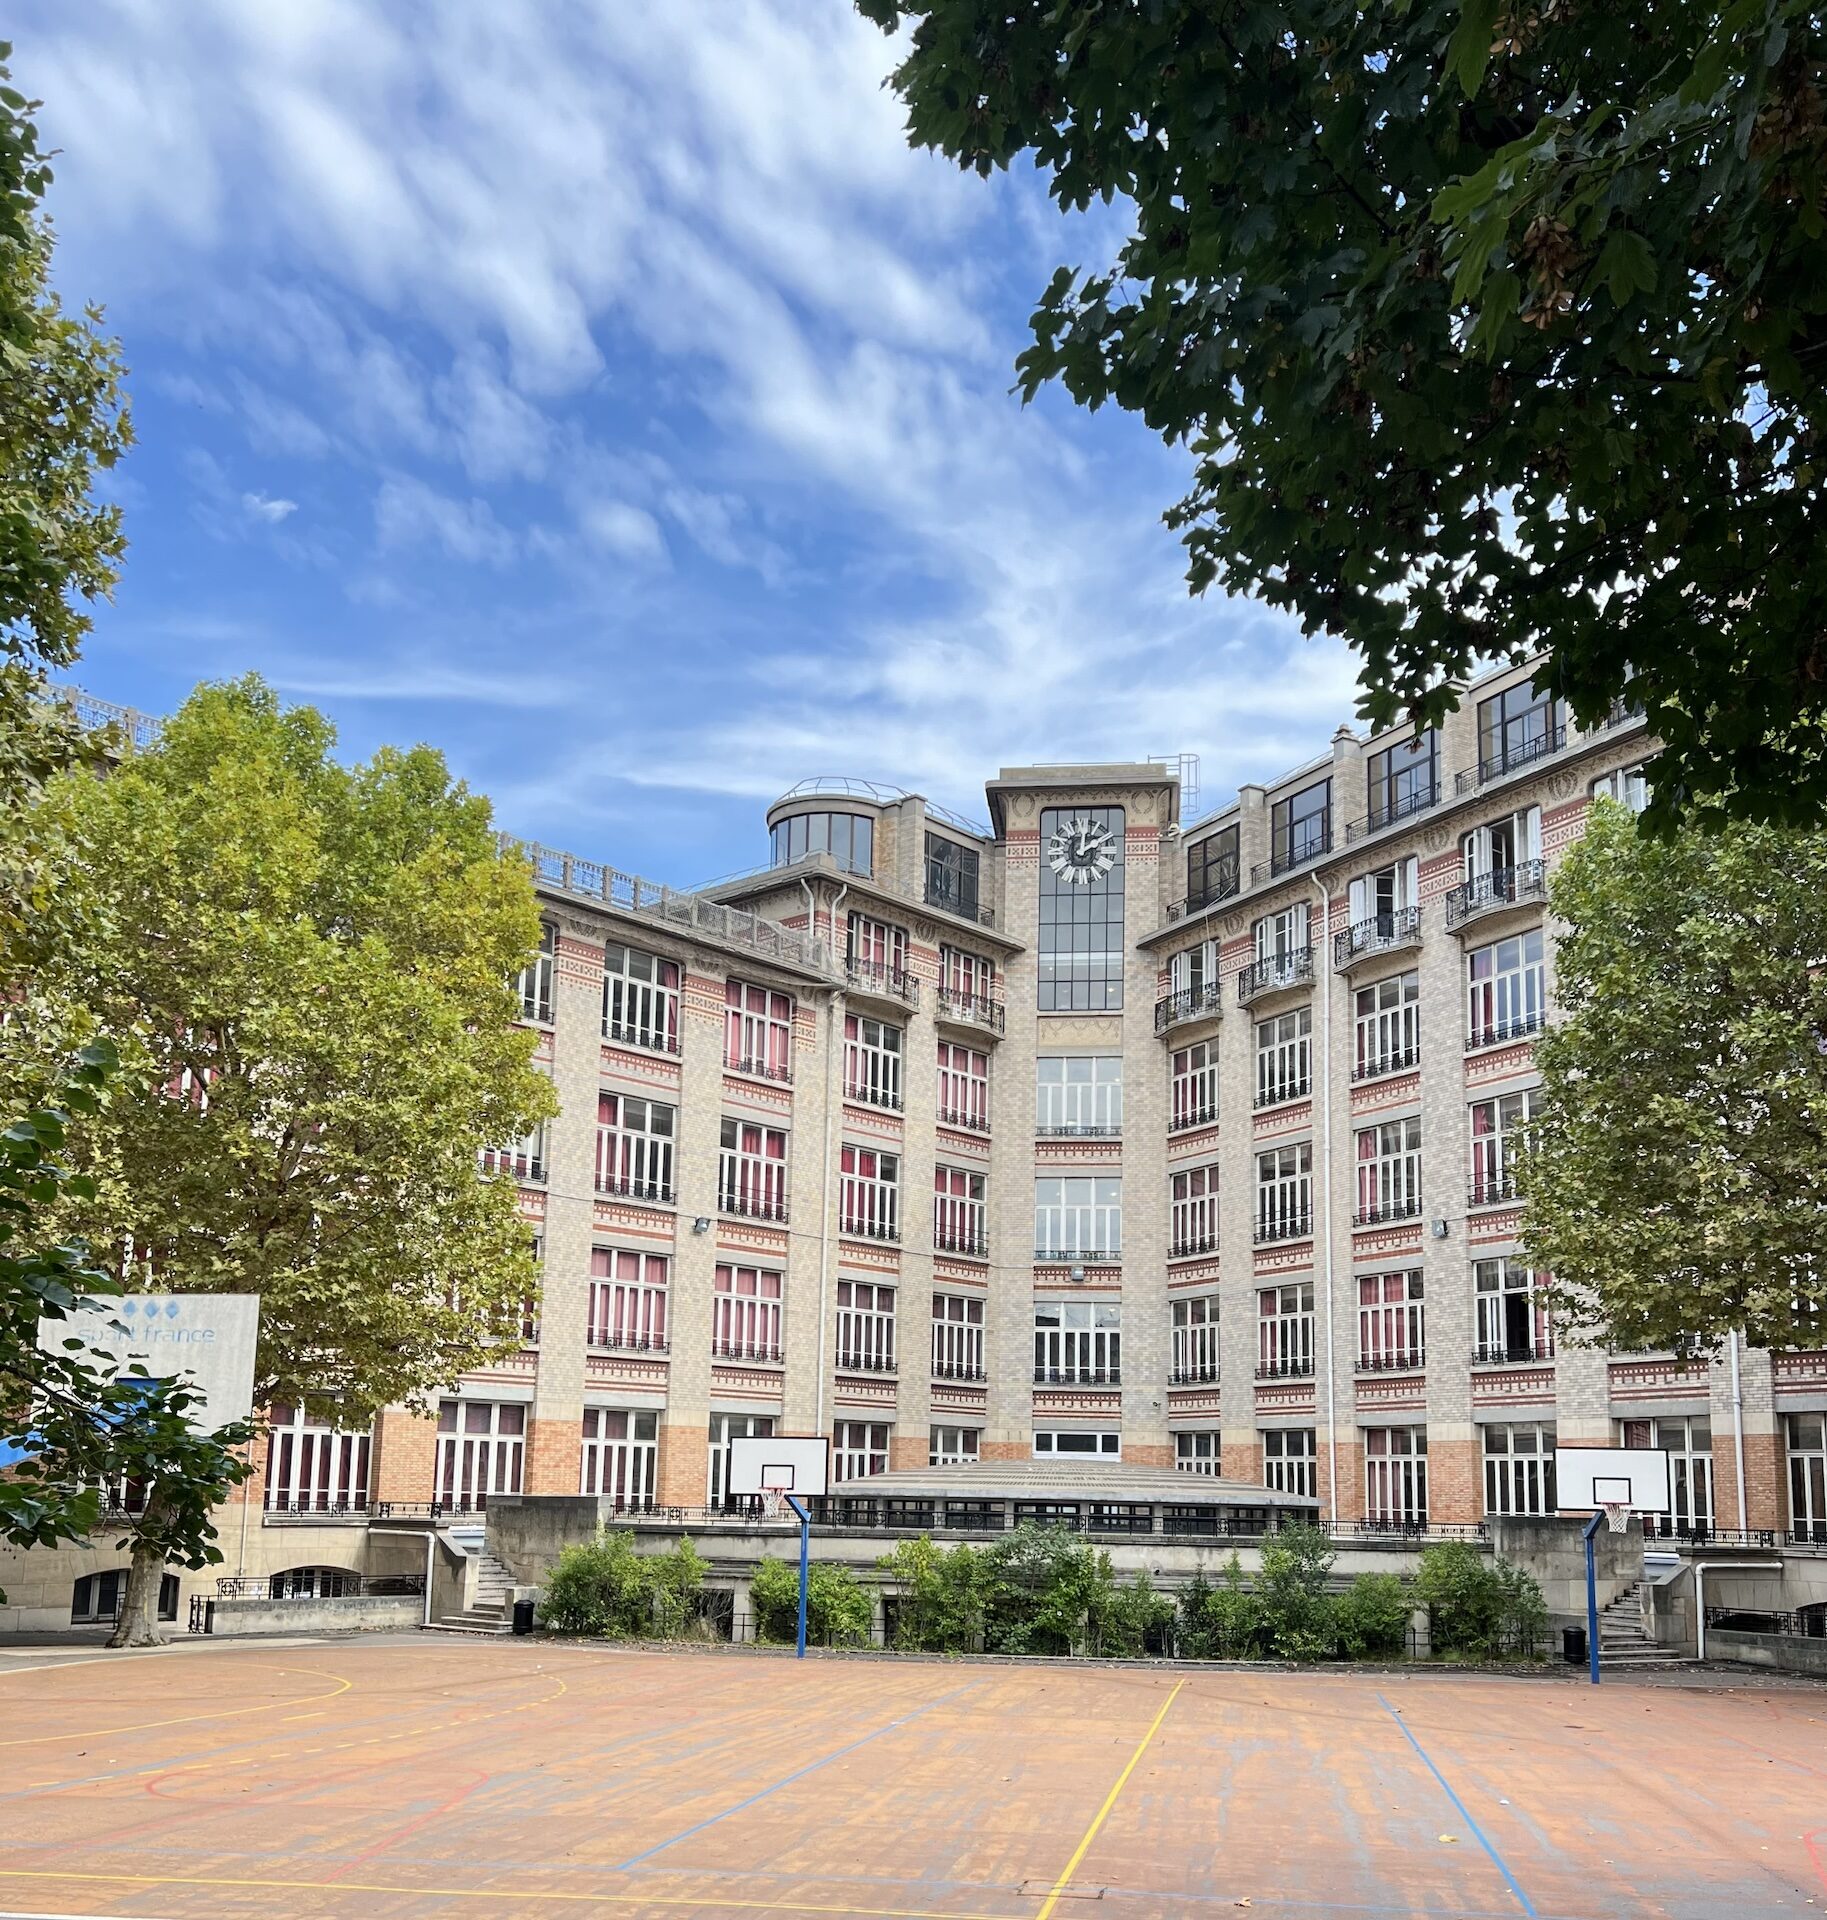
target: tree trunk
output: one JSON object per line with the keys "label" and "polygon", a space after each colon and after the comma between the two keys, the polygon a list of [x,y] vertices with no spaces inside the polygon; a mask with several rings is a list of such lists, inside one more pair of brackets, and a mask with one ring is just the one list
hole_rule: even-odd
{"label": "tree trunk", "polygon": [[[159,1595],[167,1561],[160,1547],[136,1536],[124,1595],[114,1631],[107,1644],[110,1648],[161,1646],[167,1643],[158,1616]],[[162,1490],[155,1486],[149,1494],[142,1526],[157,1531],[165,1519]]]}

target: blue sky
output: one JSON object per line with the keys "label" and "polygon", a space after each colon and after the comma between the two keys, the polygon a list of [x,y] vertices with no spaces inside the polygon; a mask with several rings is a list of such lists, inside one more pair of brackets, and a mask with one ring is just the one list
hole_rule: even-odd
{"label": "blue sky", "polygon": [[101,301],[127,348],[139,444],[119,479],[132,552],[75,677],[101,696],[165,711],[198,679],[253,670],[332,715],[351,755],[385,741],[432,740],[516,832],[682,884],[763,859],[765,802],[804,775],[865,773],[981,817],[983,780],[1003,764],[1198,751],[1207,805],[1316,753],[1353,703],[1349,656],[1248,601],[1186,597],[1180,547],[1159,522],[1188,464],[1127,415],[1082,413],[1056,393],[1025,409],[1009,391],[1034,297],[1057,263],[1101,261],[1121,236],[1120,210],[1063,220],[1031,173],[985,183],[905,147],[898,106],[882,85],[894,48],[838,0],[576,0],[505,6],[494,0],[26,0],[10,24],[16,84],[44,100],[63,293]]}

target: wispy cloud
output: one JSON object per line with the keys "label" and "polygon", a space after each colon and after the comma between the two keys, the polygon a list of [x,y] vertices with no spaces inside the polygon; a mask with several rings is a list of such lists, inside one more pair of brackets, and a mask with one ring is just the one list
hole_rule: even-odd
{"label": "wispy cloud", "polygon": [[243,507],[253,518],[276,526],[298,510],[297,503],[289,499],[270,496],[259,492],[244,492],[241,498]]}

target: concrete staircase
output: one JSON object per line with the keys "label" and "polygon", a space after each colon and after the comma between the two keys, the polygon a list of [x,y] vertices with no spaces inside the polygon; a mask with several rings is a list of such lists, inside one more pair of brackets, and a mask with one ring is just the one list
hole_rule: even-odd
{"label": "concrete staircase", "polygon": [[1642,1583],[1638,1582],[1621,1592],[1599,1612],[1599,1649],[1601,1668],[1653,1664],[1669,1664],[1675,1657],[1670,1651],[1651,1640],[1644,1626],[1644,1597]]}
{"label": "concrete staircase", "polygon": [[511,1570],[479,1545],[471,1552],[477,1563],[474,1597],[470,1605],[461,1613],[441,1616],[436,1624],[443,1630],[501,1636],[511,1632],[511,1616],[507,1595],[514,1582]]}

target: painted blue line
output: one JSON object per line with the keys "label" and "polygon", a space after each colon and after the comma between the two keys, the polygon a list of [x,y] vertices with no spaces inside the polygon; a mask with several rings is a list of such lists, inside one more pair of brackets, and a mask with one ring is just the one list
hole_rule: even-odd
{"label": "painted blue line", "polygon": [[789,1785],[821,1769],[874,1740],[914,1721],[946,1702],[978,1689],[988,1682],[980,1681],[954,1690],[935,1699],[913,1712],[900,1717],[800,1768],[745,1799],[683,1830],[609,1869],[618,1872],[630,1870],[663,1851],[747,1809]]}
{"label": "painted blue line", "polygon": [[1532,1920],[1540,1920],[1536,1910],[1492,1842],[1478,1825],[1453,1789],[1404,1721],[1380,1692],[1375,1696],[1399,1727],[1410,1744],[1439,1784],[1451,1803],[1498,1870],[1525,1914]]}

